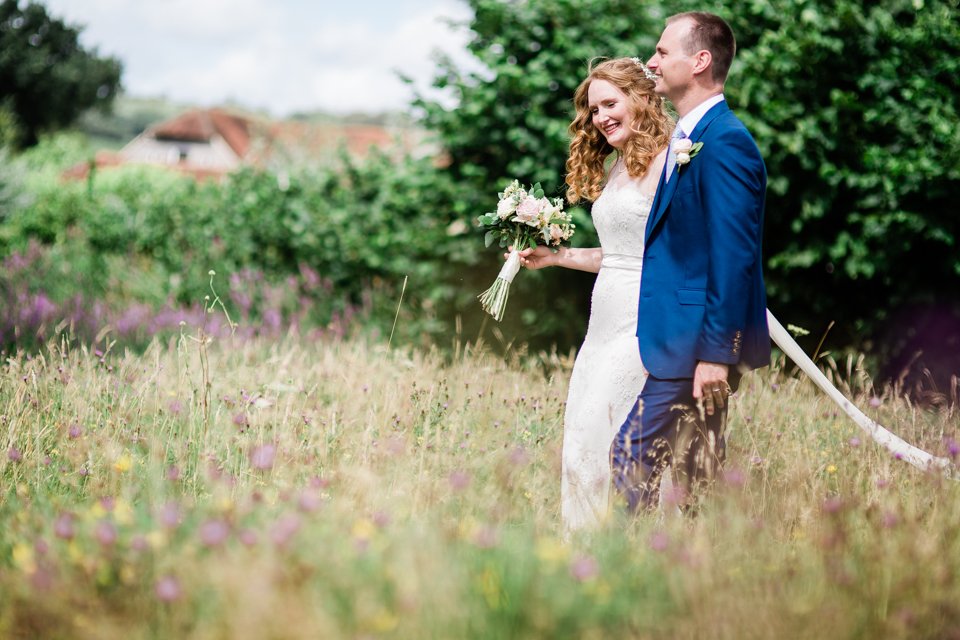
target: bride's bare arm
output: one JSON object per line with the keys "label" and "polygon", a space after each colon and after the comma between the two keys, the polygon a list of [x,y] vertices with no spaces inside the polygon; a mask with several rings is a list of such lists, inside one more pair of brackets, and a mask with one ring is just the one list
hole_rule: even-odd
{"label": "bride's bare arm", "polygon": [[555,251],[542,245],[532,249],[528,248],[520,252],[520,264],[527,269],[536,270],[550,266],[557,266],[595,273],[599,271],[603,254],[601,248],[576,248],[562,247]]}

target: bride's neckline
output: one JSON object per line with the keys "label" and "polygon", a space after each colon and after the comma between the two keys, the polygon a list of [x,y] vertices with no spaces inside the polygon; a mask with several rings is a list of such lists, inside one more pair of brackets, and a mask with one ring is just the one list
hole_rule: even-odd
{"label": "bride's neckline", "polygon": [[620,190],[627,187],[633,187],[634,190],[639,191],[641,195],[650,198],[654,197],[656,191],[648,193],[641,188],[642,178],[632,178],[627,172],[622,157],[618,157],[611,168],[607,178],[606,187],[611,187],[616,190]]}

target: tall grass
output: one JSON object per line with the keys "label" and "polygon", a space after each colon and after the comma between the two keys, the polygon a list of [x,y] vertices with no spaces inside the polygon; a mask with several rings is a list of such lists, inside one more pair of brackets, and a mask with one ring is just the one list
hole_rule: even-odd
{"label": "tall grass", "polygon": [[[292,333],[280,339],[211,339],[187,333],[139,354],[96,351],[61,340],[35,355],[10,356],[0,377],[0,638],[595,638],[618,637],[738,638],[960,637],[960,495],[956,483],[916,471],[874,446],[810,384],[781,364],[744,379],[730,414],[728,464],[696,519],[663,513],[631,520],[616,514],[601,531],[565,542],[560,538],[558,485],[562,416],[571,356],[519,352],[504,361],[477,347],[456,348],[454,353],[396,349],[361,340],[308,340]],[[927,449],[956,454],[957,410],[926,411],[874,388],[853,360],[827,371],[882,423]]]}

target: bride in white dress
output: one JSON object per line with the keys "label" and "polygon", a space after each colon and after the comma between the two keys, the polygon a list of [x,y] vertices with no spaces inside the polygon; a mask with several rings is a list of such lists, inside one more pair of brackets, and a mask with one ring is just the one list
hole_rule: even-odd
{"label": "bride in white dress", "polygon": [[[594,287],[587,333],[576,359],[569,385],[564,422],[561,488],[561,514],[566,534],[596,527],[608,514],[610,478],[609,450],[613,439],[635,402],[646,378],[636,338],[637,313],[646,222],[665,158],[673,125],[653,87],[647,68],[636,58],[617,58],[594,65],[574,95],[576,116],[569,128],[572,137],[567,165],[567,198],[572,204],[582,199],[593,201],[592,216],[601,244],[600,248],[563,248],[556,252],[542,246],[521,252],[521,264],[529,269],[557,266],[598,273]],[[608,157],[616,150],[616,160],[607,174],[605,170]]]}

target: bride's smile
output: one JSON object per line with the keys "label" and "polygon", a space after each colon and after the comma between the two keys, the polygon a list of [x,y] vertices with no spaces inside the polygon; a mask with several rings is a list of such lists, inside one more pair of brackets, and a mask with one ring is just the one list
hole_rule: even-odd
{"label": "bride's smile", "polygon": [[588,102],[592,118],[593,125],[603,134],[609,144],[615,148],[620,148],[631,135],[631,125],[632,120],[627,96],[618,88],[610,82],[600,79],[595,79],[590,85],[588,91]]}

